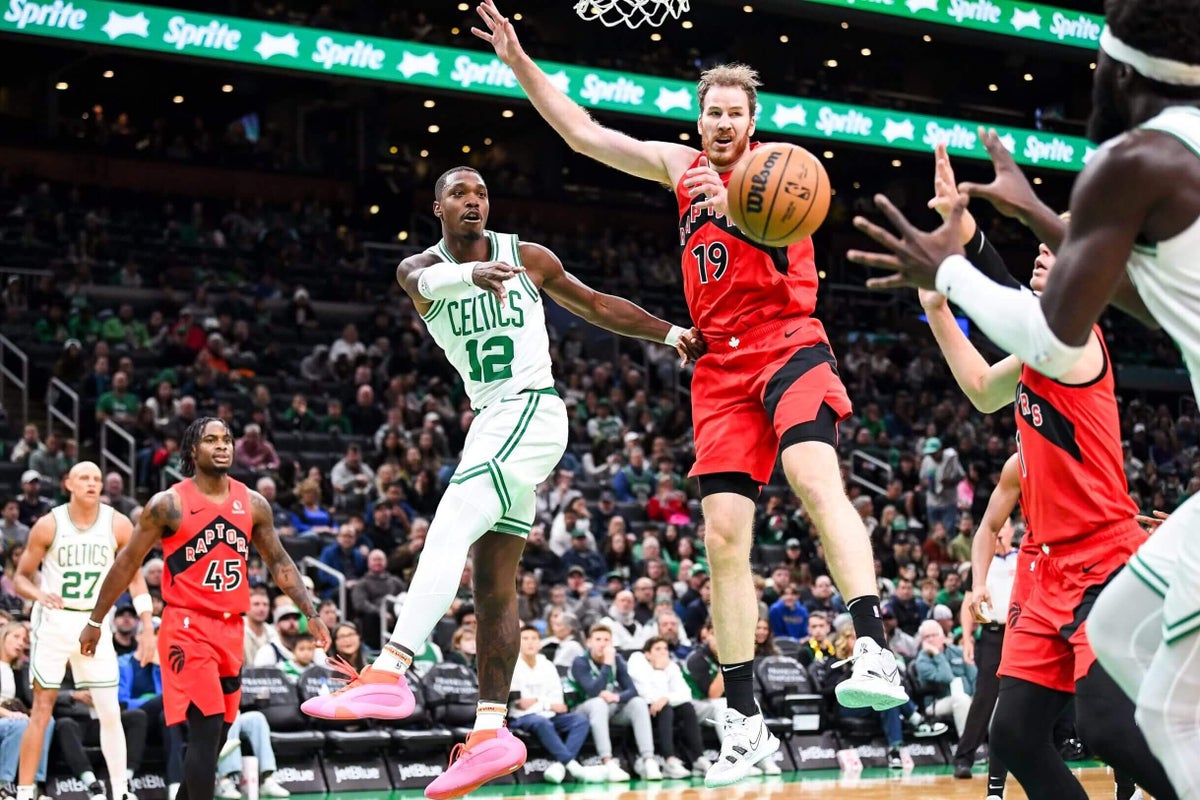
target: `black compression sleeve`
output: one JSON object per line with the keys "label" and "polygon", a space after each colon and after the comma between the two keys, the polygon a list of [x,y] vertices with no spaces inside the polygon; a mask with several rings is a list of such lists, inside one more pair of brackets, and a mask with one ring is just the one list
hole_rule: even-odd
{"label": "black compression sleeve", "polygon": [[1023,288],[1021,283],[1013,277],[1003,259],[991,244],[986,239],[981,229],[977,228],[973,238],[964,246],[967,257],[981,272],[994,281],[1009,288]]}

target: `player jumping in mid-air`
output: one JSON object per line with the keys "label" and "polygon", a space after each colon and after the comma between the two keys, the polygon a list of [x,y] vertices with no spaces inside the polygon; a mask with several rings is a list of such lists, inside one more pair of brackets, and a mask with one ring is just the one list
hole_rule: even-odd
{"label": "player jumping in mid-air", "polygon": [[[993,282],[964,258],[958,228],[964,209],[957,203],[945,225],[930,234],[918,231],[882,195],[875,200],[898,231],[899,237],[860,218],[855,223],[893,254],[850,253],[853,261],[897,272],[873,282],[876,287],[910,285],[937,289],[971,316],[991,339],[1048,378],[1060,379],[1086,357],[1096,319],[1110,302],[1135,309],[1141,303],[1177,342],[1200,395],[1200,205],[1200,5],[1194,0],[1107,0],[1087,135],[1102,145],[1079,176],[1072,194],[1069,226],[1039,201],[1017,166],[993,135],[985,139],[998,171],[991,185],[959,187],[1026,223],[1057,255],[1057,265],[1041,297]],[[1157,530],[1099,596],[1089,622],[1089,638],[1099,660],[1137,705],[1137,722],[1180,798],[1200,798],[1200,718],[1200,548],[1183,546],[1200,515],[1200,498],[1192,497]],[[1128,740],[1093,745],[1108,762],[1121,765]],[[1171,795],[1130,766],[1131,775],[1155,796]],[[1110,469],[1121,474],[1120,451]]]}
{"label": "player jumping in mid-air", "polygon": [[213,800],[219,748],[240,707],[244,625],[242,616],[249,608],[249,578],[246,561],[252,541],[278,586],[306,616],[317,647],[325,648],[329,642],[328,631],[316,612],[298,569],[279,541],[270,504],[259,494],[227,475],[233,463],[234,441],[229,427],[221,419],[206,417],[192,423],[181,438],[182,472],[187,477],[149,500],[127,547],[121,550],[101,588],[90,618],[78,638],[84,655],[95,655],[102,621],[151,548],[161,543],[164,555],[162,590],[165,605],[158,641],[162,673],[164,716],[168,725],[188,724],[182,783],[176,800]]}
{"label": "player jumping in mid-air", "polygon": [[[403,674],[454,598],[469,550],[474,547],[474,600],[480,631],[478,642],[479,703],[475,729],[455,753],[450,767],[426,788],[428,798],[456,798],[520,767],[526,759],[526,747],[504,727],[511,680],[519,651],[519,621],[515,590],[517,568],[535,515],[535,489],[559,463],[567,443],[567,413],[554,387],[542,291],[575,315],[618,334],[675,346],[685,361],[704,353],[698,333],[673,326],[624,299],[591,290],[568,272],[548,248],[486,229],[490,205],[486,183],[475,169],[460,166],[445,172],[435,184],[434,214],[440,219],[443,237],[438,244],[400,263],[396,278],[412,299],[433,337],[462,378],[477,415],[469,431],[460,462],[439,505],[392,637],[377,660],[338,692],[304,702],[304,713],[331,719],[373,717],[399,720],[413,713],[414,699]],[[639,772],[657,775],[658,763],[639,763]]]}
{"label": "player jumping in mid-air", "polygon": [[[1054,797],[1071,787],[1074,797],[1084,797],[1082,787],[1058,757],[1052,739],[1054,723],[1074,693],[1078,733],[1086,745],[1100,750],[1119,741],[1129,769],[1160,790],[1169,789],[1166,777],[1134,723],[1133,708],[1099,666],[1087,638],[1088,615],[1099,591],[1146,539],[1125,482],[1113,372],[1099,327],[1092,330],[1080,359],[1057,380],[1048,379],[1010,356],[990,366],[959,329],[944,296],[924,289],[919,294],[932,331],[959,386],[978,410],[989,414],[1015,401],[1019,483],[1015,495],[1003,479],[987,509],[1007,500],[999,515],[1005,518],[1020,497],[1029,528],[1021,548],[1021,563],[1008,607],[995,610],[1008,618],[999,668],[999,699],[991,726],[991,747],[1032,796]],[[1006,286],[1019,287],[968,211],[961,214],[960,242],[985,271]],[[935,197],[930,203],[947,215],[959,197],[945,145],[936,148]],[[995,548],[994,537],[977,537],[973,546],[974,592],[978,602],[989,599],[986,578]],[[1036,259],[1030,287],[1041,292],[1057,262],[1054,254],[1043,244]],[[1117,800],[1125,800],[1133,791],[1132,781],[1123,778]],[[1014,467],[1008,464],[1002,476],[1011,479]]]}
{"label": "player jumping in mid-air", "polygon": [[472,29],[508,65],[536,109],[575,150],[622,171],[672,187],[677,197],[684,287],[691,314],[708,347],[708,354],[697,362],[692,383],[696,460],[690,475],[698,477],[714,591],[713,614],[728,702],[721,755],[705,777],[710,788],[735,783],[779,748],[778,739],[767,730],[752,694],[753,628],[758,613],[749,563],[757,498],[781,454],[784,471],[819,532],[840,591],[847,599],[857,635],[852,677],[837,686],[838,700],[848,707],[892,708],[907,701],[894,658],[886,648],[870,545],[860,519],[845,495],[836,450],[837,424],[852,411],[823,327],[814,317],[817,277],[811,240],[776,249],[752,243],[727,218],[726,184],[733,168],[752,148],[758,80],[755,71],[742,65],[726,65],[705,71],[697,88],[701,150],[675,143],[640,141],[598,124],[584,109],[565,96],[522,49],[511,22],[488,0],[477,8],[488,30]]}
{"label": "player jumping in mid-air", "polygon": [[[113,800],[129,798],[125,734],[118,697],[118,661],[112,640],[111,619],[101,614],[103,630],[97,630],[98,646],[95,659],[81,658],[76,637],[95,607],[100,583],[106,578],[117,555],[129,544],[133,528],[130,520],[99,499],[103,489],[101,470],[91,461],[75,464],[65,477],[70,500],[39,519],[30,531],[27,547],[18,564],[13,588],[21,596],[32,601],[30,663],[33,680],[33,702],[29,724],[21,739],[17,793],[18,800],[33,800],[35,772],[42,757],[46,731],[68,663],[77,689],[89,690],[100,727],[100,743],[108,771]],[[152,601],[140,571],[121,584],[121,590],[128,588],[142,623],[137,655],[143,665],[151,661],[155,638],[152,622]],[[105,800],[104,787],[92,775],[86,788],[92,800]],[[40,584],[35,578],[40,568]]]}

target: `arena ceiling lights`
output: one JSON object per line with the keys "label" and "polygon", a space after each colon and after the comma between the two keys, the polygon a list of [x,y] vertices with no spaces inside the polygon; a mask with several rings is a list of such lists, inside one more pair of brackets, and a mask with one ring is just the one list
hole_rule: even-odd
{"label": "arena ceiling lights", "polygon": [[[512,72],[490,53],[386,39],[156,7],[90,0],[9,0],[0,23],[0,33],[49,37],[68,41],[355,78],[511,98],[524,98]],[[938,142],[945,142],[951,155],[987,159],[974,122],[762,92],[758,112],[758,130],[793,137],[929,153]],[[541,62],[554,84],[585,107],[693,123],[697,116],[693,84],[685,81],[550,62]],[[1020,164],[1078,172],[1096,150],[1084,138],[998,125],[1000,138]],[[906,0],[911,3],[965,2],[961,0]]]}

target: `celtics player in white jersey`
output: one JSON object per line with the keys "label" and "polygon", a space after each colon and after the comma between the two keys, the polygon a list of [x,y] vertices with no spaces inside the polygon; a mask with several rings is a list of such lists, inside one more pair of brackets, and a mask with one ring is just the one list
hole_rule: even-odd
{"label": "celtics player in white jersey", "polygon": [[[95,657],[84,657],[79,648],[79,634],[88,623],[99,590],[119,550],[127,544],[133,532],[130,519],[99,500],[104,485],[98,465],[84,461],[72,467],[65,482],[71,499],[38,520],[30,531],[26,550],[18,563],[14,586],[19,595],[33,602],[30,659],[34,698],[29,723],[21,741],[17,794],[18,800],[33,800],[35,772],[40,758],[47,727],[68,663],[71,667],[75,690],[89,693],[100,727],[100,738],[113,800],[129,798],[125,739],[118,696],[118,666],[108,618]],[[149,663],[155,650],[151,597],[140,571],[130,586],[133,604],[143,622],[137,655],[143,665]],[[105,790],[93,773],[81,776],[92,800],[105,800]]]}
{"label": "celtics player in white jersey", "polygon": [[454,598],[469,548],[474,547],[474,597],[478,622],[480,703],[475,730],[457,760],[426,791],[428,797],[457,797],[495,777],[514,771],[525,761],[525,747],[502,727],[519,644],[515,575],[535,513],[535,487],[550,474],[566,449],[568,421],[564,403],[555,391],[541,290],[575,315],[615,333],[675,346],[685,362],[704,352],[698,332],[675,327],[622,298],[595,292],[566,272],[556,256],[544,247],[485,229],[490,205],[486,185],[478,171],[464,167],[449,170],[436,181],[433,211],[441,222],[443,238],[437,245],[400,263],[396,278],[412,299],[433,337],[462,378],[476,416],[468,434],[461,461],[438,508],[394,634],[378,659],[342,691],[307,701],[302,710],[314,716],[339,719],[367,717],[398,719],[413,713],[413,697],[402,674]]}
{"label": "celtics player in white jersey", "polygon": [[[1191,375],[1194,393],[1200,397],[1200,3],[1196,0],[1106,0],[1107,27],[1101,33],[1088,135],[1101,145],[1078,178],[1071,197],[1068,226],[1037,199],[1027,181],[993,134],[985,139],[998,171],[992,184],[959,186],[964,193],[988,199],[1002,212],[1020,219],[1057,253],[1057,264],[1041,297],[993,283],[963,257],[956,230],[963,211],[961,202],[941,229],[928,234],[918,231],[883,197],[876,201],[900,233],[898,237],[860,218],[855,224],[894,254],[850,253],[851,260],[897,273],[874,281],[875,286],[915,285],[939,290],[971,316],[991,339],[1037,370],[1057,379],[1081,356],[1091,328],[1110,301],[1154,321],[1175,339]],[[1200,524],[1200,496],[1193,496],[1157,530],[1099,596],[1088,620],[1088,637],[1100,662],[1137,705],[1137,721],[1180,798],[1200,799],[1200,549],[1194,535]]]}

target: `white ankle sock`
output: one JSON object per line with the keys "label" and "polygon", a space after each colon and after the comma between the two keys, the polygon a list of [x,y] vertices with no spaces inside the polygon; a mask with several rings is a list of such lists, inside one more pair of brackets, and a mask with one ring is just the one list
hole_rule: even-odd
{"label": "white ankle sock", "polygon": [[473,731],[497,730],[503,727],[504,721],[507,714],[507,707],[504,703],[482,700],[477,703],[477,716]]}
{"label": "white ankle sock", "polygon": [[412,656],[402,650],[403,646],[394,641],[389,641],[383,648],[378,656],[371,666],[373,670],[378,670],[400,674],[404,674],[412,664]]}

